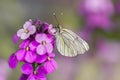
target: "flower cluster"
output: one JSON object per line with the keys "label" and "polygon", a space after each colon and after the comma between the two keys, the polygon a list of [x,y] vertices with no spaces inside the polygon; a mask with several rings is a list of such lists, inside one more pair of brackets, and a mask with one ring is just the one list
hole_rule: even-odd
{"label": "flower cluster", "polygon": [[84,26],[80,33],[82,37],[83,37],[87,40],[91,40],[91,34],[95,34],[93,33],[97,31],[95,30],[109,31],[114,29],[115,28],[114,25],[115,25],[113,21],[112,20],[113,17],[115,12],[115,8],[113,3],[112,0],[81,0],[79,6],[79,10],[80,16],[81,14],[84,19]]}
{"label": "flower cluster", "polygon": [[79,8],[80,13],[82,13],[86,21],[86,27],[88,27],[92,29],[101,28],[99,29],[108,30],[113,27],[110,25],[113,25],[112,21],[110,20],[114,13],[114,6],[111,0],[82,0],[80,4],[80,8],[79,6],[80,10]]}
{"label": "flower cluster", "polygon": [[10,67],[15,69],[18,63],[19,62],[23,62],[23,66],[22,64],[21,69],[22,74],[20,78],[20,80],[46,80],[46,75],[52,72],[56,69],[57,69],[57,64],[55,60],[54,61],[55,54],[53,52],[54,44],[54,40],[55,40],[53,35],[55,32],[55,30],[51,27],[53,27],[52,25],[44,22],[43,24],[40,20],[33,21],[32,20],[26,21],[22,29],[18,30],[15,36],[14,37],[14,42],[17,42],[19,37],[22,41],[19,46],[19,49],[10,56],[8,62]]}

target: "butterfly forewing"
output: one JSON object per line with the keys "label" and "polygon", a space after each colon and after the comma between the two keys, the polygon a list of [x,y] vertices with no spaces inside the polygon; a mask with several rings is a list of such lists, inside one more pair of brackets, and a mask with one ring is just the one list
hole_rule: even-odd
{"label": "butterfly forewing", "polygon": [[[72,40],[65,36],[67,35],[64,35],[64,32],[61,32],[58,36],[57,34],[56,42],[57,48],[60,53],[65,56],[71,56],[69,57],[76,56],[77,55],[77,51],[75,49],[74,51],[75,44],[74,46],[73,40]],[[69,36],[68,34],[67,36]]]}

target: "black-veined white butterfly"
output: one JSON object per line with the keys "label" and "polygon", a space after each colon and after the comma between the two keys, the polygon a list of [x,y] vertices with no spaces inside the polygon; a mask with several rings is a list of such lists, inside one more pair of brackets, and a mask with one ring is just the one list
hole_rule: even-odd
{"label": "black-veined white butterfly", "polygon": [[63,28],[59,25],[56,27],[56,34],[55,32],[56,42],[56,46],[58,50],[60,53],[61,54],[65,56],[69,56],[70,57],[76,56],[78,54],[82,54],[89,50],[89,46],[86,41],[85,41],[76,34],[70,30]]}
{"label": "black-veined white butterfly", "polygon": [[[76,56],[78,54],[82,54],[89,50],[89,46],[86,41],[85,41],[81,38],[75,33],[70,30],[63,28],[58,24],[55,28],[56,30],[55,36],[56,38],[56,45],[57,49],[60,53],[61,54],[65,56],[72,57]],[[56,21],[57,19],[55,15]]]}

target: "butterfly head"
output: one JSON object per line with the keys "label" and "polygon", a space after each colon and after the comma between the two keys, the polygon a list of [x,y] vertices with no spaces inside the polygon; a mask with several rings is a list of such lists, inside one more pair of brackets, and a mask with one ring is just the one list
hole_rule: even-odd
{"label": "butterfly head", "polygon": [[59,24],[55,26],[56,32],[59,33],[60,33],[62,28]]}

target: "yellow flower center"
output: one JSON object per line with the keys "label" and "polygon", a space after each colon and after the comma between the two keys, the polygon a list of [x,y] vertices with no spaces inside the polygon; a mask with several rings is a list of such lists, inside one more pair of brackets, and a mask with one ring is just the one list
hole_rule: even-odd
{"label": "yellow flower center", "polygon": [[50,57],[46,58],[49,60],[50,60]]}
{"label": "yellow flower center", "polygon": [[34,74],[37,74],[36,70],[35,72],[34,70]]}
{"label": "yellow flower center", "polygon": [[29,51],[29,47],[26,47],[26,51]]}
{"label": "yellow flower center", "polygon": [[42,45],[45,45],[46,43],[46,41],[42,41]]}
{"label": "yellow flower center", "polygon": [[27,34],[29,33],[29,30],[27,29],[23,32]]}

